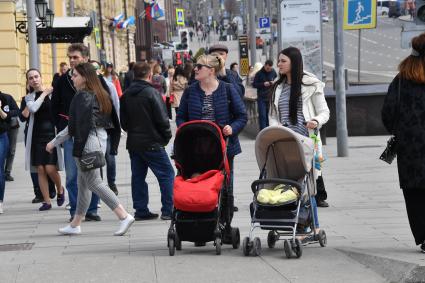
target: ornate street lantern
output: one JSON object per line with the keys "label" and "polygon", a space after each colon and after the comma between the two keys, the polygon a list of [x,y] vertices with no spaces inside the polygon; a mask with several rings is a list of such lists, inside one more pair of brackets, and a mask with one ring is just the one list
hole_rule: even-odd
{"label": "ornate street lantern", "polygon": [[46,16],[46,24],[47,28],[49,28],[53,27],[54,15],[54,13],[49,9],[47,9]]}
{"label": "ornate street lantern", "polygon": [[47,12],[47,7],[48,5],[46,1],[44,0],[35,0],[35,9],[37,17],[41,20],[43,20],[46,18]]}

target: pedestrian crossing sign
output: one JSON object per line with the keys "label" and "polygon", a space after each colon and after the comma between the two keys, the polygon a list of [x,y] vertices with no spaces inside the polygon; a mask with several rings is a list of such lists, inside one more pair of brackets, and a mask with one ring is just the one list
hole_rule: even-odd
{"label": "pedestrian crossing sign", "polygon": [[343,23],[344,30],[350,30],[367,29],[376,28],[376,0],[344,0],[344,25]]}
{"label": "pedestrian crossing sign", "polygon": [[183,26],[185,25],[184,14],[184,9],[178,8],[176,8],[176,24],[179,25]]}

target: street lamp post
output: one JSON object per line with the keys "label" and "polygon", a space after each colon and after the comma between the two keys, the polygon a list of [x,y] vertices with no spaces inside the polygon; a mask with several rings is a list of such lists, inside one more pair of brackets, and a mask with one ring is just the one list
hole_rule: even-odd
{"label": "street lamp post", "polygon": [[[27,6],[27,14],[28,36],[29,59],[29,67],[39,69],[39,55],[37,42],[36,21],[36,11],[35,2],[31,0],[26,0]],[[37,9],[38,12],[46,12],[46,10],[41,9]],[[44,16],[43,19],[45,17],[45,13],[44,15],[38,15],[40,16]]]}

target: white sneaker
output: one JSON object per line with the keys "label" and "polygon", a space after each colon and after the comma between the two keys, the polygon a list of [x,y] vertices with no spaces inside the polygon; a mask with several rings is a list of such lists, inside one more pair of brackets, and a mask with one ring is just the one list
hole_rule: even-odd
{"label": "white sneaker", "polygon": [[129,214],[126,215],[128,216],[124,219],[120,221],[120,225],[119,230],[114,233],[115,236],[121,236],[125,234],[128,230],[135,220],[133,216]]}
{"label": "white sneaker", "polygon": [[100,202],[100,200],[98,204],[97,203],[97,208],[101,208],[102,206]]}
{"label": "white sneaker", "polygon": [[3,214],[4,213],[3,206],[3,202],[0,202],[0,214]]}
{"label": "white sneaker", "polygon": [[66,225],[68,226],[59,229],[58,231],[60,234],[67,235],[76,235],[81,234],[81,227],[79,226],[73,227],[70,225]]}
{"label": "white sneaker", "polygon": [[70,203],[67,203],[65,207],[66,210],[70,210],[71,208]]}

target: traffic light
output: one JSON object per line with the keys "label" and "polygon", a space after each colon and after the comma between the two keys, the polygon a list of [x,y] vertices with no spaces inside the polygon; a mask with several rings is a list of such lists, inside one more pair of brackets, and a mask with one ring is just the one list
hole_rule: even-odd
{"label": "traffic light", "polygon": [[425,0],[416,0],[415,14],[414,15],[416,25],[425,25]]}
{"label": "traffic light", "polygon": [[179,42],[176,47],[176,51],[188,51],[189,49],[189,43],[188,36],[189,38],[189,33],[187,29],[181,29],[177,32],[179,32]]}

